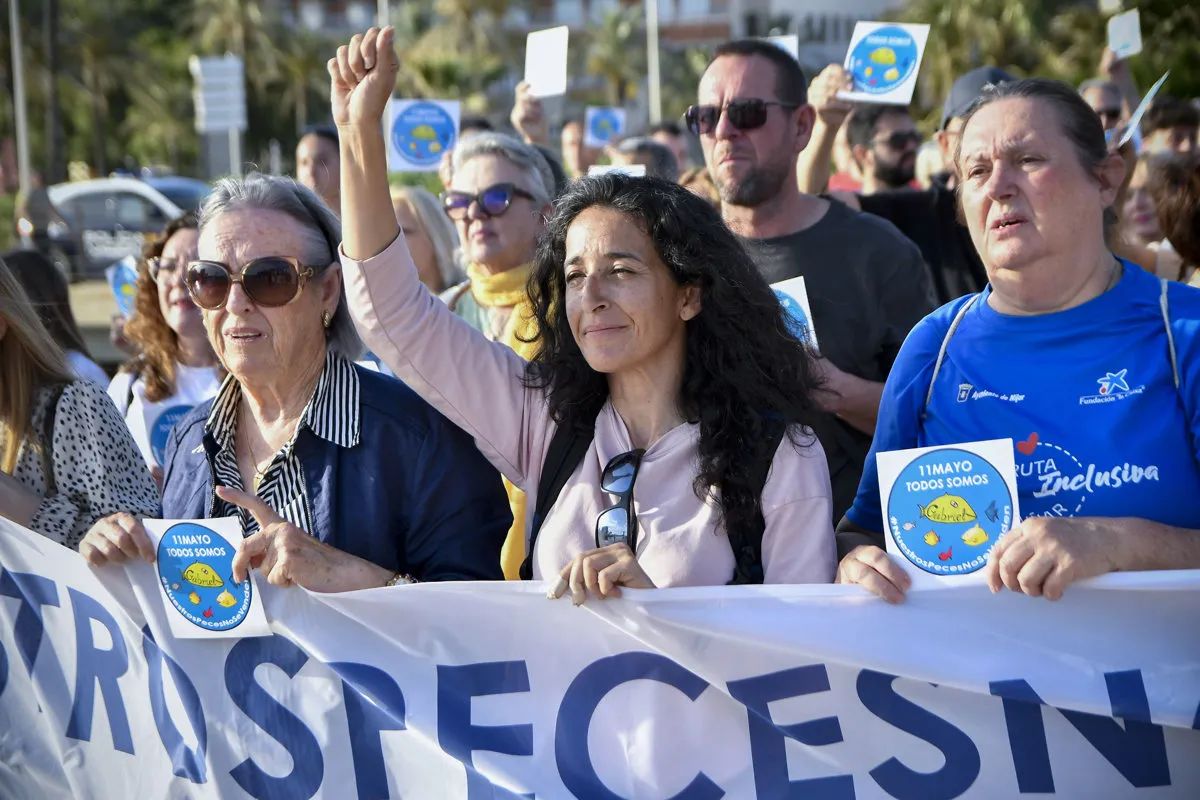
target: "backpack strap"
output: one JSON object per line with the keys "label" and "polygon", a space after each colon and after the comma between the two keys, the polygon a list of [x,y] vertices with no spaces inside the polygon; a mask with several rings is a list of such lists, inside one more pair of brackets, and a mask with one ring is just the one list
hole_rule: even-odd
{"label": "backpack strap", "polygon": [[532,580],[532,561],[535,543],[541,527],[549,511],[553,506],[569,478],[582,461],[594,438],[594,419],[591,431],[561,425],[557,427],[552,437],[542,468],[538,484],[534,515],[527,545],[526,556],[520,567],[519,576],[522,580]]}
{"label": "backpack strap", "polygon": [[1168,296],[1169,280],[1160,278],[1161,287],[1160,298],[1160,307],[1168,343],[1168,352],[1173,374],[1175,387],[1178,391],[1181,387],[1181,381],[1176,347],[1170,320]]}
{"label": "backpack strap", "polygon": [[971,297],[960,309],[956,314],[944,337],[935,361],[934,367],[920,415],[922,422],[926,419],[927,409],[932,399],[935,383],[945,358],[950,341],[966,314],[976,301],[980,295],[976,294]]}
{"label": "backpack strap", "polygon": [[728,583],[732,585],[759,584],[764,583],[764,571],[762,563],[762,542],[766,525],[761,504],[761,497],[773,460],[786,432],[786,426],[782,420],[766,420],[765,448],[759,452],[758,457],[750,466],[750,487],[757,492],[759,503],[754,519],[741,529],[726,529],[736,561],[734,575]]}
{"label": "backpack strap", "polygon": [[53,434],[55,426],[57,413],[57,407],[67,384],[57,384],[51,388],[49,402],[44,416],[42,429],[40,433],[43,468],[45,487],[45,496],[50,496],[56,493],[56,484],[53,465]]}

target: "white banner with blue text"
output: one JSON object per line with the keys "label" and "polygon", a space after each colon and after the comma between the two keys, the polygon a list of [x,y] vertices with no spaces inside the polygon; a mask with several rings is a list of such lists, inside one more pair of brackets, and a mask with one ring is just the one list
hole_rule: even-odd
{"label": "white banner with blue text", "polygon": [[272,635],[239,639],[173,639],[151,565],[92,570],[78,555],[21,528],[0,521],[0,798],[489,798],[678,798],[1005,798],[1051,794],[1071,798],[1195,798],[1200,796],[1200,571],[1111,575],[1073,587],[1056,603],[975,586],[915,590],[897,607],[846,586],[740,587],[629,591],[620,599],[574,606],[568,599],[549,601],[538,584],[427,584],[327,595],[267,586],[260,592]]}

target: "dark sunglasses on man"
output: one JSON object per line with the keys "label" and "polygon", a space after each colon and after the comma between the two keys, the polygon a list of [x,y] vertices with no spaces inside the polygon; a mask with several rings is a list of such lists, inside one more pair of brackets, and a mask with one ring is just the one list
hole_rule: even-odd
{"label": "dark sunglasses on man", "polygon": [[597,549],[624,542],[636,555],[637,535],[637,524],[632,502],[633,488],[645,450],[635,449],[618,455],[609,461],[601,475],[601,489],[617,496],[617,502],[599,514],[595,528],[595,538]]}
{"label": "dark sunglasses on man", "polygon": [[497,217],[503,215],[509,208],[514,197],[521,197],[533,201],[534,196],[510,183],[498,183],[485,188],[476,194],[453,190],[444,192],[441,196],[442,207],[449,218],[456,221],[465,219],[472,204],[477,202],[480,212],[486,217]]}
{"label": "dark sunglasses on man", "polygon": [[876,146],[881,145],[885,145],[891,149],[898,151],[906,149],[910,146],[915,147],[920,145],[923,140],[923,136],[918,131],[897,131],[884,138],[874,140],[872,144]]}
{"label": "dark sunglasses on man", "polygon": [[288,305],[298,297],[308,279],[319,272],[324,267],[306,267],[296,258],[285,256],[269,256],[254,259],[243,265],[235,276],[230,267],[220,262],[203,260],[192,261],[188,264],[186,281],[189,293],[196,305],[207,310],[214,310],[224,306],[234,283],[241,283],[248,297],[258,306],[277,307]]}
{"label": "dark sunglasses on man", "polygon": [[744,131],[760,128],[767,122],[769,106],[778,106],[786,110],[792,110],[798,107],[794,104],[756,99],[740,99],[731,101],[723,106],[708,105],[692,106],[687,109],[684,117],[687,128],[695,135],[710,135],[714,132],[723,110],[728,121],[736,128]]}

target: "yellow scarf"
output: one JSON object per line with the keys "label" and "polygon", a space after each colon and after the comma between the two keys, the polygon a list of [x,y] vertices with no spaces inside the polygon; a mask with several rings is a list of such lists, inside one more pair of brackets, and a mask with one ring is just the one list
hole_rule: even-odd
{"label": "yellow scarf", "polygon": [[[527,361],[532,360],[537,351],[537,346],[533,341],[537,328],[525,288],[533,266],[528,264],[497,274],[490,274],[477,264],[470,264],[467,269],[471,293],[475,301],[484,308],[512,308],[510,317],[499,340]],[[526,554],[525,527],[527,506],[525,495],[505,477],[504,482],[514,520],[502,548],[501,563],[506,580],[519,580],[519,569]]]}
{"label": "yellow scarf", "polygon": [[532,308],[528,300],[525,287],[532,270],[532,265],[528,264],[496,274],[490,274],[477,264],[471,263],[467,269],[471,293],[476,302],[486,309],[497,307],[513,309],[499,340],[527,361],[532,360],[537,351],[536,345],[529,340],[533,339],[537,331]]}

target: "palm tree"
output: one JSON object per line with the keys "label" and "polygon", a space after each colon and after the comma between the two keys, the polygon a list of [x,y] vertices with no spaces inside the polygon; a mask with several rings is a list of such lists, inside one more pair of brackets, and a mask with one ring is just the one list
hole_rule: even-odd
{"label": "palm tree", "polygon": [[326,66],[328,59],[336,50],[336,46],[324,38],[308,31],[295,30],[279,55],[279,68],[285,84],[282,99],[285,106],[291,107],[295,116],[296,134],[301,135],[309,123],[308,102],[311,91],[328,94],[329,82]]}
{"label": "palm tree", "polygon": [[97,174],[106,174],[109,144],[112,140],[107,130],[111,117],[110,100],[135,72],[128,30],[133,25],[126,13],[128,9],[122,4],[107,0],[107,2],[74,2],[63,17],[64,51],[73,54],[76,58],[71,75],[71,87],[90,112],[87,124],[91,138],[92,163]]}
{"label": "palm tree", "polygon": [[243,59],[244,73],[249,83],[261,93],[278,74],[280,51],[272,34],[274,28],[273,21],[264,14],[261,3],[256,0],[195,0],[189,20],[198,50],[202,53],[221,55],[227,52]]}
{"label": "palm tree", "polygon": [[587,73],[604,79],[607,102],[613,106],[621,106],[631,99],[639,82],[645,74],[645,51],[641,36],[640,22],[642,18],[641,5],[609,10],[603,17],[599,26],[592,29],[586,55]]}
{"label": "palm tree", "polygon": [[46,109],[46,121],[45,138],[46,156],[43,177],[46,186],[65,179],[66,173],[63,149],[63,132],[60,113],[58,83],[60,72],[59,43],[59,0],[44,0],[43,8]]}

